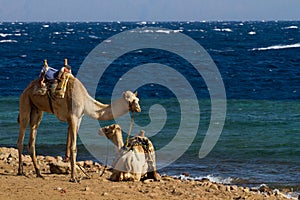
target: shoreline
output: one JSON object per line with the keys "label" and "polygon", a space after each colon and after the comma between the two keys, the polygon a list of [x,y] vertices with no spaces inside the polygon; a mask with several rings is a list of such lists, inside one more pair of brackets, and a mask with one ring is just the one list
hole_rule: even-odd
{"label": "shoreline", "polygon": [[160,181],[154,181],[151,179],[135,182],[113,182],[108,179],[111,173],[108,169],[101,177],[100,175],[103,171],[104,167],[98,163],[89,160],[76,162],[85,170],[90,179],[83,173],[78,171],[82,178],[79,183],[69,183],[70,176],[66,170],[64,174],[54,173],[50,168],[50,163],[60,162],[63,159],[59,156],[55,157],[51,156],[38,156],[38,159],[44,179],[37,178],[29,155],[23,155],[25,176],[17,176],[18,164],[18,154],[17,149],[13,148],[0,147],[0,181],[2,188],[0,192],[0,199],[50,199],[57,199],[61,198],[68,199],[123,199],[127,198],[142,199],[213,199],[289,199],[298,199],[298,197],[291,198],[292,193],[285,191],[273,190],[267,187],[252,188],[211,182],[205,178],[201,180],[192,180],[188,178],[190,174],[184,174],[180,177],[162,176]]}

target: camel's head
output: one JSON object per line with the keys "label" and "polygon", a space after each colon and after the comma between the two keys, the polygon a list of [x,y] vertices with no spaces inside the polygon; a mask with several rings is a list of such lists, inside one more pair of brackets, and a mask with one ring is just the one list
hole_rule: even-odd
{"label": "camel's head", "polygon": [[99,129],[99,135],[104,135],[115,144],[118,149],[119,149],[124,146],[122,135],[121,127],[117,124],[111,124],[113,125],[103,127]]}
{"label": "camel's head", "polygon": [[137,92],[134,93],[130,91],[127,91],[123,93],[123,95],[124,99],[128,102],[129,106],[129,110],[132,112],[141,112],[141,109],[139,103],[139,98],[137,96]]}

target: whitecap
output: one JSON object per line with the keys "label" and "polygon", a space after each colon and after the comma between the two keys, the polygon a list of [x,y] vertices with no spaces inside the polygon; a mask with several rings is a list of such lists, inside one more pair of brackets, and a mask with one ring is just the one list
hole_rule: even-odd
{"label": "whitecap", "polygon": [[0,40],[0,43],[17,43],[17,41],[15,40]]}
{"label": "whitecap", "polygon": [[96,39],[98,39],[98,37],[93,35],[89,35],[89,38]]}
{"label": "whitecap", "polygon": [[229,28],[224,28],[226,29],[222,29],[222,31],[228,32],[232,32],[233,31]]}
{"label": "whitecap", "polygon": [[171,32],[175,33],[182,32],[182,30],[158,30],[155,32],[159,33],[163,33],[170,34]]}
{"label": "whitecap", "polygon": [[141,25],[146,25],[148,23],[145,21],[141,21],[143,22],[139,22],[136,24]]}
{"label": "whitecap", "polygon": [[2,37],[11,36],[13,34],[0,33],[1,38]]}
{"label": "whitecap", "polygon": [[213,29],[216,31],[223,32],[234,32],[229,28],[224,28],[222,29],[218,28]]}
{"label": "whitecap", "polygon": [[247,33],[250,35],[255,35],[257,33],[255,31],[251,31]]}
{"label": "whitecap", "polygon": [[297,44],[283,45],[275,45],[267,47],[255,48],[251,49],[254,50],[262,51],[269,50],[278,50],[282,49],[295,48],[300,48],[300,43],[295,43]]}
{"label": "whitecap", "polygon": [[17,33],[15,34],[13,35],[15,36],[21,36],[21,33]]}
{"label": "whitecap", "polygon": [[160,33],[164,33],[168,34],[172,31],[168,30],[158,30],[155,32]]}
{"label": "whitecap", "polygon": [[221,177],[217,176],[209,175],[205,176],[193,177],[182,175],[178,176],[174,176],[174,177],[179,179],[182,180],[202,180],[204,178],[209,179],[210,182],[224,184],[231,184],[234,179],[230,177],[226,178]]}
{"label": "whitecap", "polygon": [[49,26],[50,25],[46,24],[42,26],[45,28],[48,28]]}
{"label": "whitecap", "polygon": [[297,26],[292,25],[292,26],[285,27],[282,29],[298,29],[298,26]]}
{"label": "whitecap", "polygon": [[53,32],[53,34],[57,35],[61,34],[61,32]]}

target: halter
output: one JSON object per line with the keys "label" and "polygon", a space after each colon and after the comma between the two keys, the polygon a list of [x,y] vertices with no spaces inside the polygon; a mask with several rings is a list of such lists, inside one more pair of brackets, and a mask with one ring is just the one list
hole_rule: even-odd
{"label": "halter", "polygon": [[135,112],[131,111],[132,115],[131,113],[131,119],[129,128],[128,135],[126,141],[126,148],[128,146],[129,138],[130,140],[130,135],[132,130],[134,119],[134,113]]}

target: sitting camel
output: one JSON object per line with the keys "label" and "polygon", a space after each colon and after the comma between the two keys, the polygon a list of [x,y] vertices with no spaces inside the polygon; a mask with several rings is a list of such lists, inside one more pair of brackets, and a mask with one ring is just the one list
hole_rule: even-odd
{"label": "sitting camel", "polygon": [[139,112],[141,111],[137,94],[130,91],[123,92],[122,98],[117,100],[110,105],[101,103],[92,98],[88,93],[86,89],[83,85],[77,78],[70,76],[66,88],[64,98],[56,98],[50,95],[37,95],[34,91],[41,85],[39,78],[31,82],[23,92],[20,97],[20,107],[18,120],[20,129],[17,146],[18,146],[19,160],[18,175],[23,175],[23,168],[22,155],[24,138],[28,124],[30,124],[30,128],[29,149],[36,173],[38,177],[42,177],[36,158],[35,145],[37,131],[44,112],[52,113],[60,120],[68,123],[68,132],[66,154],[67,159],[70,155],[71,163],[71,177],[70,181],[76,182],[76,172],[75,167],[77,150],[76,146],[77,136],[82,117],[85,115],[97,120],[111,120],[123,115],[130,111],[133,112]]}
{"label": "sitting camel", "polygon": [[113,124],[99,129],[99,135],[104,135],[113,142],[116,148],[116,158],[112,165],[113,169],[110,179],[114,181],[124,181],[128,180],[135,181],[139,181],[142,179],[150,179],[159,180],[159,176],[156,170],[155,151],[152,142],[148,138],[144,136],[144,132],[141,130],[141,134],[131,138],[128,142],[127,146],[124,146],[121,127],[117,124]]}

